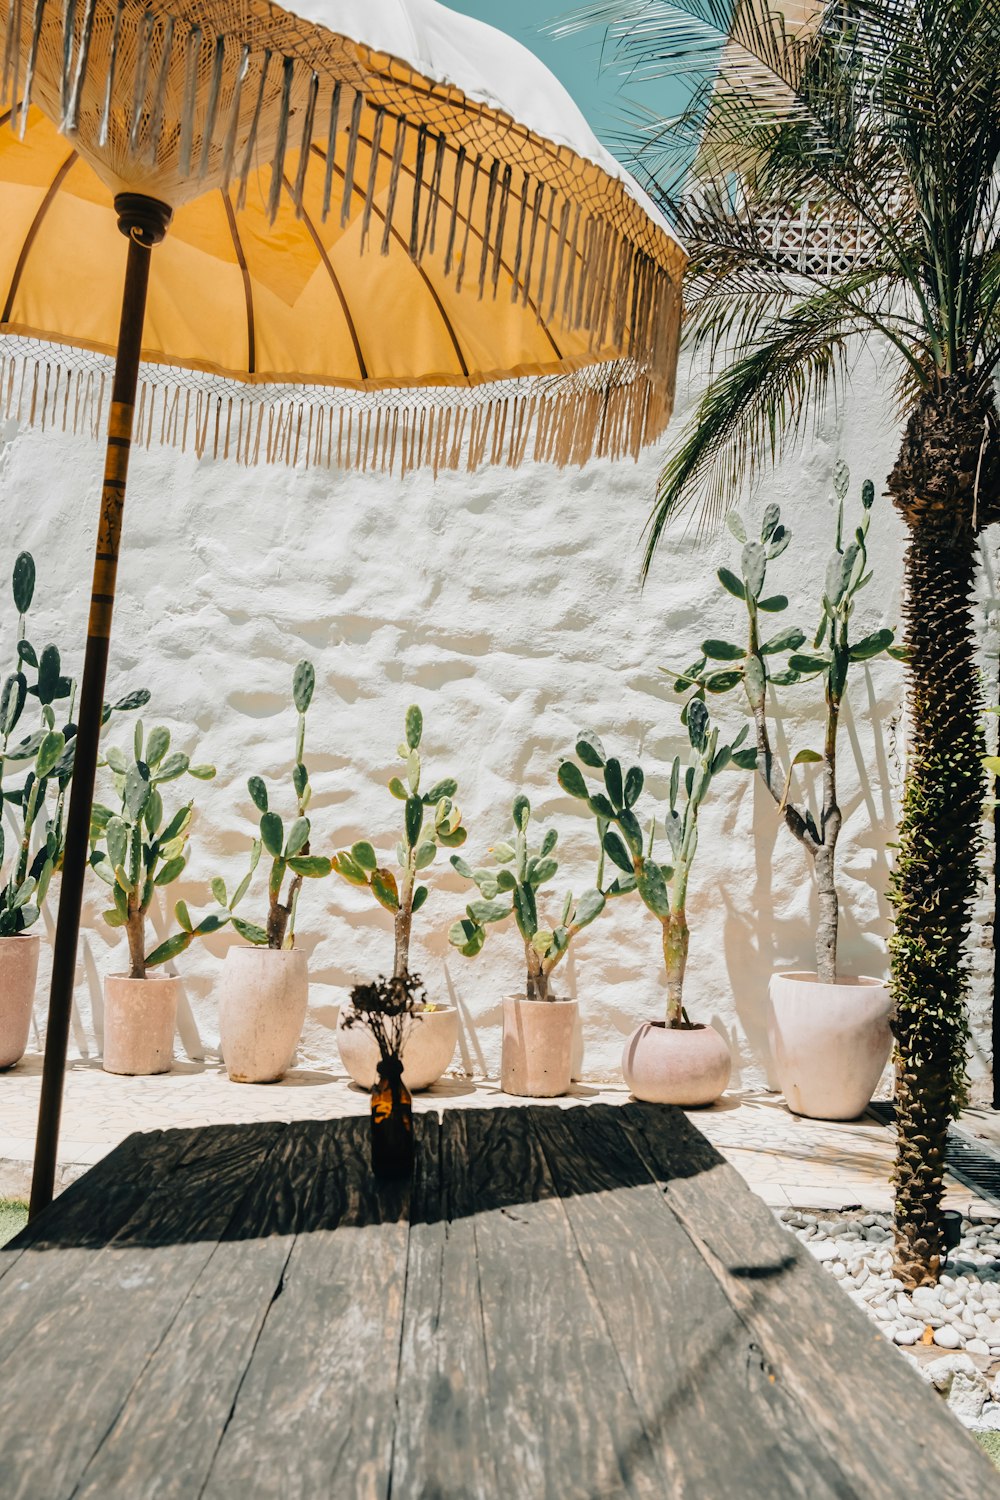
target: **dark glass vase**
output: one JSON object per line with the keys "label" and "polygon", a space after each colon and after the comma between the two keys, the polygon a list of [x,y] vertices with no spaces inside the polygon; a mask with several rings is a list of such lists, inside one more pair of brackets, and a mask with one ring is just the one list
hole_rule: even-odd
{"label": "dark glass vase", "polygon": [[411,1175],[414,1162],[414,1140],[411,1096],[402,1079],[402,1063],[397,1057],[379,1061],[377,1079],[371,1092],[371,1158],[373,1173],[382,1178],[399,1178]]}

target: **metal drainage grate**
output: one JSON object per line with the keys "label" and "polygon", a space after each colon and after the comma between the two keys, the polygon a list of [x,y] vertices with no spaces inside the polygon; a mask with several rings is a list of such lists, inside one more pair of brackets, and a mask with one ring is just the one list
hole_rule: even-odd
{"label": "metal drainage grate", "polygon": [[[949,1128],[946,1160],[948,1171],[961,1182],[1000,1208],[1000,1153],[980,1140],[972,1137],[958,1127],[953,1125]],[[886,1126],[894,1122],[894,1105],[889,1101],[875,1101],[870,1104],[868,1112]]]}

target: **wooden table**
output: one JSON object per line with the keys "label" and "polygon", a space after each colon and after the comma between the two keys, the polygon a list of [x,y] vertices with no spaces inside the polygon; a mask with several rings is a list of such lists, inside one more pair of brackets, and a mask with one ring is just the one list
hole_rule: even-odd
{"label": "wooden table", "polygon": [[619,1496],[700,1500],[847,1500],[851,1497],[963,1500],[1000,1494],[999,1478],[930,1390],[679,1111],[633,1105],[457,1110],[418,1116],[418,1166],[412,1185],[377,1185],[368,1168],[367,1119],[217,1127],[135,1135],[77,1183],[0,1255],[0,1495],[5,1500],[150,1500],[154,1497],[335,1500],[593,1500]]}

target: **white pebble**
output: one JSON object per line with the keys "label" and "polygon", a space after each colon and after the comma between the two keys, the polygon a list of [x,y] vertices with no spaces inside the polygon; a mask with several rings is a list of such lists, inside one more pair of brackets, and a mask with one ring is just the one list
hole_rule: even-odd
{"label": "white pebble", "polygon": [[[993,1382],[991,1402],[985,1368],[1000,1366],[1000,1225],[965,1224],[962,1243],[935,1285],[907,1290],[894,1271],[891,1223],[888,1215],[866,1214],[852,1218],[814,1215],[792,1209],[775,1216],[827,1268],[853,1302],[863,1309],[879,1330],[927,1379],[932,1379],[958,1419],[968,1427],[985,1427],[1000,1431],[1000,1371]],[[940,1356],[931,1363],[914,1359],[915,1348],[931,1335]]]}
{"label": "white pebble", "polygon": [[948,1391],[955,1376],[961,1373],[973,1378],[979,1373],[972,1359],[964,1353],[943,1356],[920,1367],[920,1373],[937,1389],[944,1392]]}
{"label": "white pebble", "polygon": [[987,1385],[983,1376],[977,1371],[974,1376],[961,1372],[955,1374],[947,1399],[949,1407],[954,1415],[965,1425],[971,1427],[978,1425],[980,1420],[987,1394]]}
{"label": "white pebble", "polygon": [[810,1252],[820,1261],[834,1260],[838,1255],[837,1245],[828,1240],[812,1240],[809,1245]]}

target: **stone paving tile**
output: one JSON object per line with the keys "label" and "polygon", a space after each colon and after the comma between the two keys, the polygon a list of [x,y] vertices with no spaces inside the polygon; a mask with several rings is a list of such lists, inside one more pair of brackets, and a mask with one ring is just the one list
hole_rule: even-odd
{"label": "stone paving tile", "polygon": [[[62,1187],[136,1129],[188,1128],[196,1125],[335,1118],[368,1112],[368,1095],[353,1086],[338,1068],[305,1067],[292,1070],[281,1083],[266,1085],[232,1085],[219,1063],[177,1062],[170,1074],[130,1079],[105,1074],[95,1060],[72,1062],[67,1073],[59,1157],[59,1182]],[[728,1094],[717,1106],[690,1112],[693,1121],[770,1206],[835,1210],[851,1206],[882,1212],[891,1207],[889,1181],[893,1152],[893,1132],[870,1117],[850,1122],[815,1122],[791,1115],[779,1095],[744,1091]],[[28,1186],[41,1081],[41,1057],[33,1052],[0,1078],[0,1196],[20,1196]],[[496,1081],[449,1076],[414,1100],[417,1111],[510,1106]],[[624,1103],[630,1095],[623,1085],[580,1083],[563,1099],[544,1101],[557,1108],[583,1102]],[[1000,1212],[955,1182],[948,1182],[947,1205],[983,1217],[1000,1217]]]}

